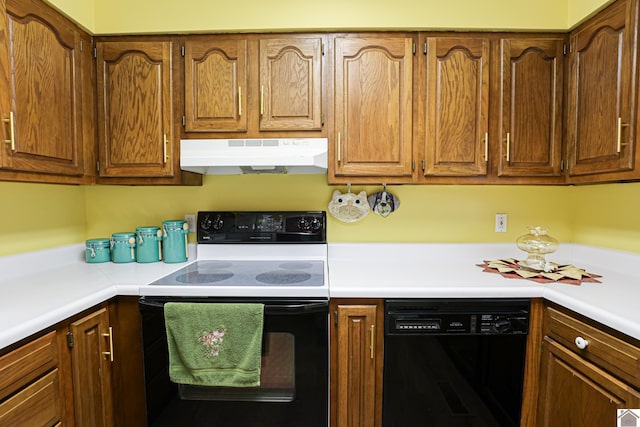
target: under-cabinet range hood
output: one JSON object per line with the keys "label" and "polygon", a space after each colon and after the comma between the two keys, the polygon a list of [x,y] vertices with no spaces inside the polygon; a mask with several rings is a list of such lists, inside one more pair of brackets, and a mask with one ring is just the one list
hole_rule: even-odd
{"label": "under-cabinet range hood", "polygon": [[181,140],[180,153],[180,164],[182,170],[203,174],[245,174],[249,173],[314,174],[323,174],[327,172],[328,154],[328,138],[283,138],[279,139],[193,139]]}

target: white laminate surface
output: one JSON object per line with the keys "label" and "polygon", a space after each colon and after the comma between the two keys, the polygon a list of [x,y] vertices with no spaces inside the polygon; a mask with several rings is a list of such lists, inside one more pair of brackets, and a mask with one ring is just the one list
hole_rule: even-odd
{"label": "white laminate surface", "polygon": [[[542,297],[576,311],[640,340],[640,312],[638,302],[640,298],[640,277],[635,268],[640,261],[640,254],[630,253],[565,243],[549,260],[560,263],[570,263],[602,276],[601,283],[584,283],[580,286],[564,284],[542,284],[522,279],[506,279],[497,274],[483,272],[477,265],[484,260],[511,257],[522,259],[524,254],[511,244],[334,243],[328,247],[328,292],[331,297],[419,298],[440,297],[452,298],[459,297]],[[0,349],[16,342],[88,308],[117,295],[258,296],[285,296],[286,288],[269,290],[274,295],[258,294],[259,290],[249,287],[241,290],[217,287],[193,287],[149,286],[150,283],[195,261],[195,246],[190,248],[190,258],[186,263],[115,264],[111,263],[91,264],[84,263],[84,245],[72,245],[45,251],[0,257]]]}

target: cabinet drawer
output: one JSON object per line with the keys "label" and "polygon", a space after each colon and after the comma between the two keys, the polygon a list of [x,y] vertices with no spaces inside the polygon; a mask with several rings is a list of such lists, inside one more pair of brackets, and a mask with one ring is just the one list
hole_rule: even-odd
{"label": "cabinet drawer", "polygon": [[31,426],[35,427],[56,425],[61,420],[61,404],[58,381],[58,370],[55,369],[20,392],[0,404],[0,425],[5,426]]}
{"label": "cabinet drawer", "polygon": [[53,331],[0,357],[0,399],[3,399],[20,388],[39,377],[56,366],[58,361],[56,343],[56,332]]}
{"label": "cabinet drawer", "polygon": [[[640,348],[637,347],[604,332],[595,327],[573,318],[552,308],[547,308],[547,335],[586,359],[614,375],[635,386],[640,388]],[[584,349],[579,349],[575,341],[578,336],[589,342]]]}

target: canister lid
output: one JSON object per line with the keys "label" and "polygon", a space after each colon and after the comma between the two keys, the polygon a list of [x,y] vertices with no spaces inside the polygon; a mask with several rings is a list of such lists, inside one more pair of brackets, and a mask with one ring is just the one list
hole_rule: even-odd
{"label": "canister lid", "polygon": [[158,231],[160,228],[156,226],[143,226],[141,227],[137,227],[136,229],[136,233],[139,233],[156,235]]}
{"label": "canister lid", "polygon": [[110,240],[107,238],[96,238],[94,239],[87,239],[86,242],[86,247],[91,248],[106,248],[110,246]]}
{"label": "canister lid", "polygon": [[113,233],[112,235],[112,239],[113,241],[122,242],[131,242],[131,239],[133,239],[133,243],[135,243],[135,233],[133,232],[119,232],[117,233]]}
{"label": "canister lid", "polygon": [[185,220],[165,220],[167,221],[163,221],[162,225],[165,230],[188,230],[188,225]]}

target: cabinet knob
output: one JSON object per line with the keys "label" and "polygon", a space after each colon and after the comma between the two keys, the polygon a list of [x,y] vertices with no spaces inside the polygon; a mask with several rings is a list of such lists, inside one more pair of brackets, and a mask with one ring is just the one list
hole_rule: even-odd
{"label": "cabinet knob", "polygon": [[575,345],[579,348],[577,349],[584,350],[589,345],[589,341],[580,336],[579,336],[575,338]]}

